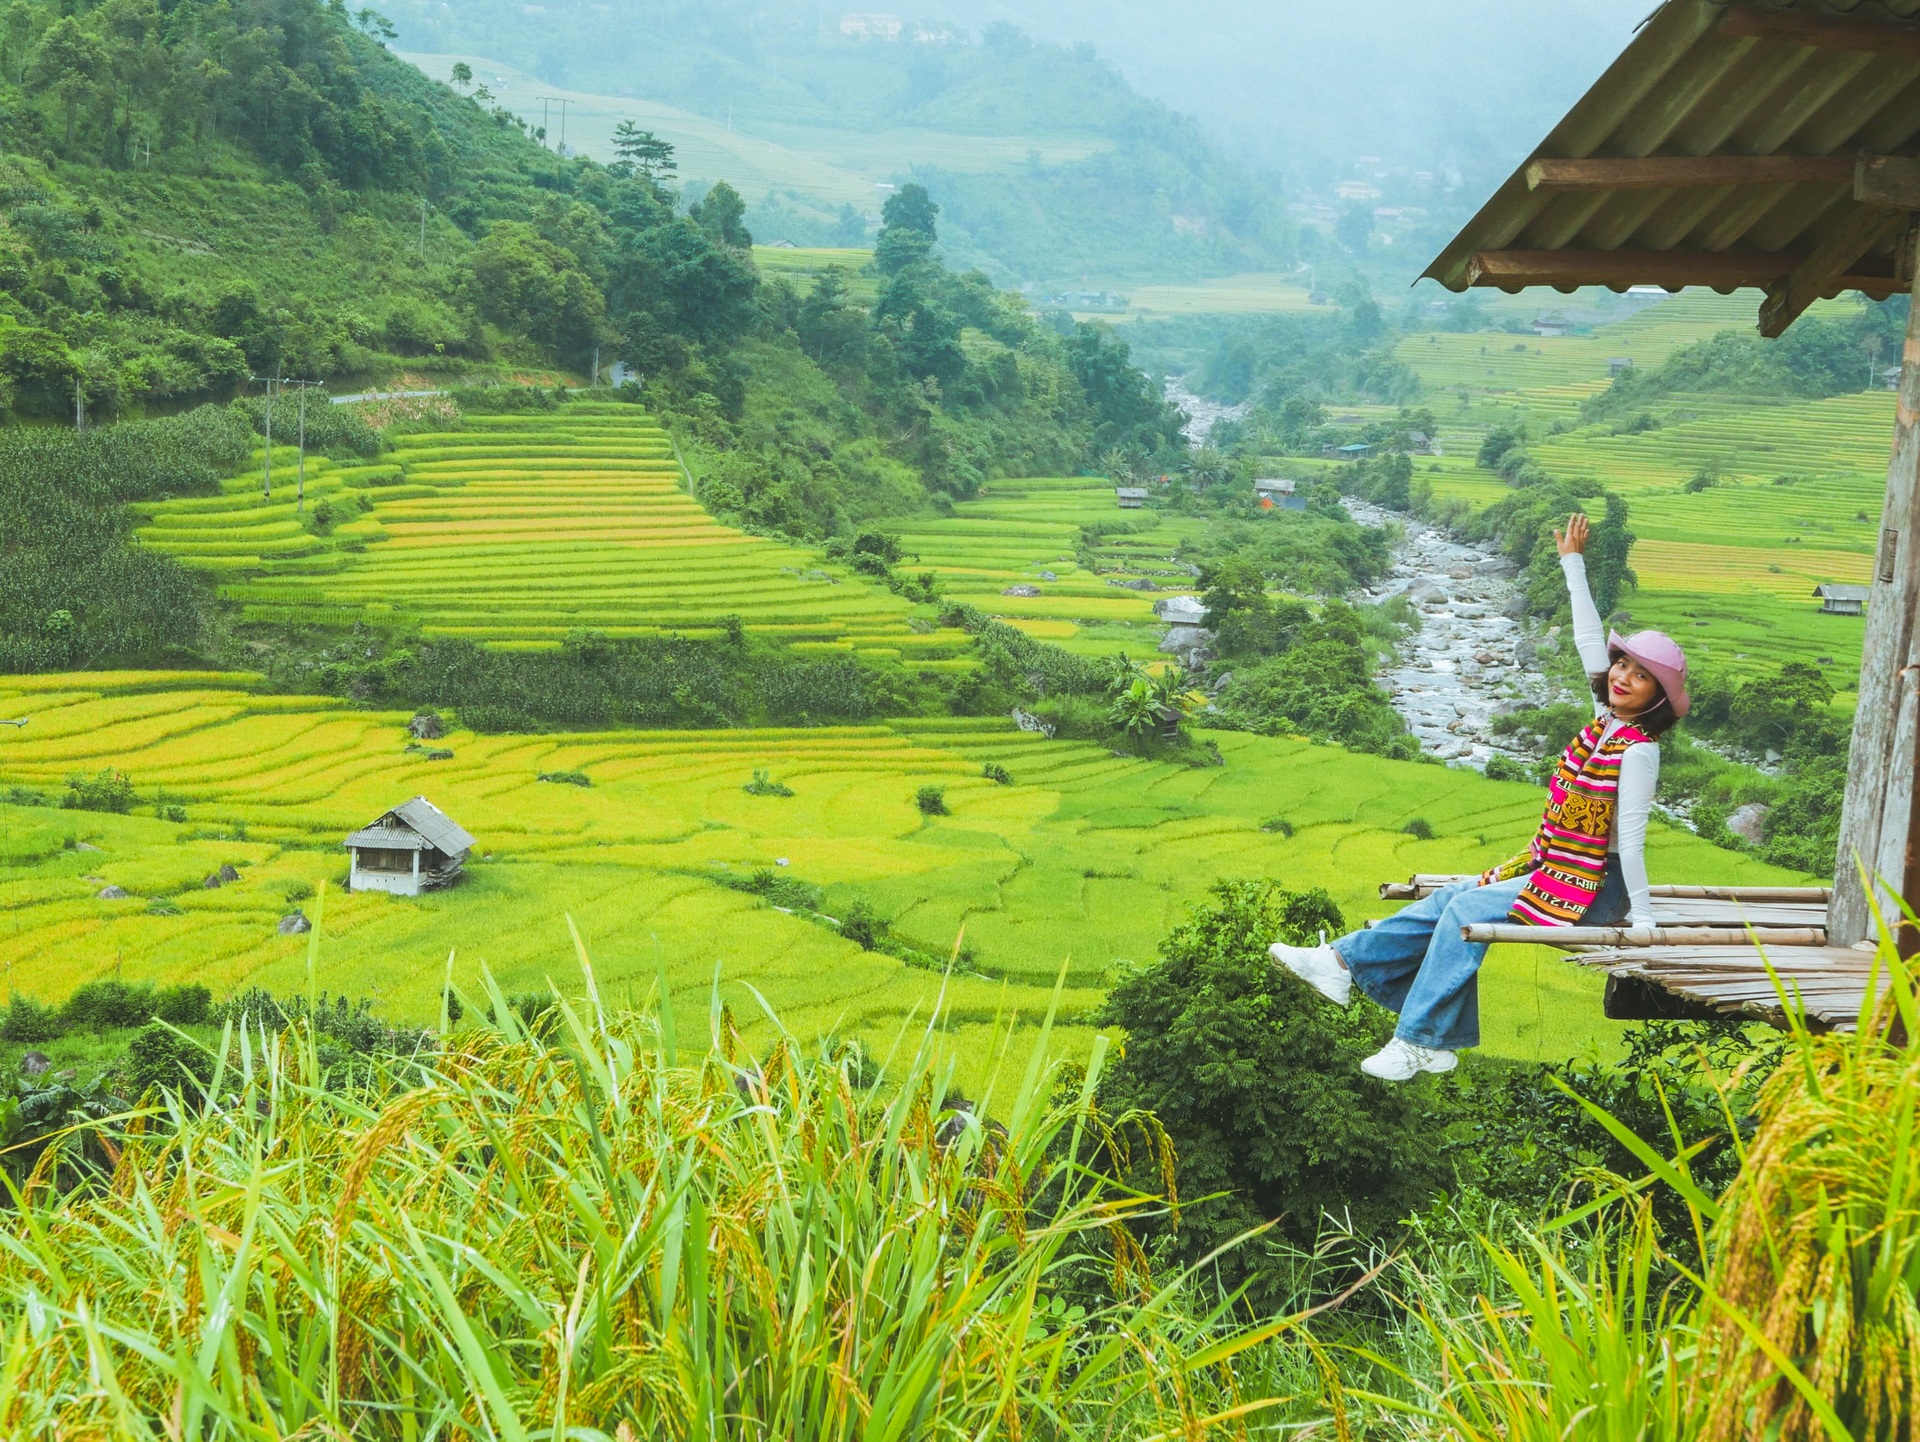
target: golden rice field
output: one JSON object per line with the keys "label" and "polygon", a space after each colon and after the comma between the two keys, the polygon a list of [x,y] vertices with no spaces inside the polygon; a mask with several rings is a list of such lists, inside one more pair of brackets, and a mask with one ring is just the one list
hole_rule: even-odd
{"label": "golden rice field", "polygon": [[[644,992],[660,967],[696,1007],[714,981],[742,1015],[759,1015],[755,990],[800,1034],[840,1031],[878,1038],[936,994],[938,975],[856,947],[825,928],[714,881],[771,866],[824,887],[827,912],[867,897],[910,945],[947,955],[963,930],[968,951],[948,993],[962,1043],[1003,1009],[1034,1016],[1064,962],[1070,1011],[1084,1019],[1117,965],[1149,959],[1163,933],[1219,878],[1262,877],[1329,889],[1354,918],[1386,912],[1373,893],[1379,879],[1483,865],[1511,852],[1538,813],[1534,788],[1291,741],[1218,733],[1226,766],[1196,769],[1115,757],[1093,745],[1047,741],[992,718],[801,730],[447,737],[445,761],[407,753],[403,714],[365,712],[329,699],[254,694],[244,675],[102,673],[0,678],[0,712],[28,722],[0,733],[0,796],[16,786],[58,795],[67,776],[113,765],[133,777],[141,802],[127,817],[0,803],[0,967],[11,987],[52,1000],[93,976],[303,987],[305,939],[275,931],[297,890],[344,879],[343,836],[410,795],[425,794],[479,837],[478,855],[458,888],[415,899],[328,891],[320,985],[377,997],[392,1016],[431,1016],[449,953],[463,985],[485,965],[512,991],[574,976],[567,916],[591,945],[604,987]],[[1595,979],[1545,952],[1495,951],[1485,1000],[1488,1045],[1511,1055],[1563,1056],[1610,1041]],[[1761,880],[1785,874],[1659,827],[1649,845],[1658,880]],[[923,818],[912,798],[923,784],[944,786],[951,816]],[[761,767],[794,790],[792,798],[750,796],[740,788]],[[201,884],[223,862],[239,868],[241,881],[212,890]],[[556,770],[585,771],[589,789],[537,779]],[[980,775],[990,759],[1012,773],[1008,787]],[[1434,841],[1401,830],[1416,815],[1432,824]],[[184,807],[185,821],[157,819],[166,805]],[[112,884],[129,899],[98,898]]]}
{"label": "golden rice field", "polygon": [[[309,508],[303,516],[284,481],[265,499],[258,474],[234,478],[216,495],[144,506],[138,542],[228,577],[222,589],[250,621],[417,624],[424,633],[508,646],[552,645],[577,628],[619,636],[711,633],[727,615],[739,615],[751,629],[807,647],[934,662],[954,657],[965,644],[959,633],[917,632],[908,626],[909,607],[888,590],[808,550],[746,535],[713,519],[683,488],[683,474],[666,433],[638,408],[611,402],[574,402],[550,414],[469,417],[461,430],[398,437],[380,466],[336,468],[309,461]],[[316,531],[312,508],[323,502],[342,514],[325,535]],[[284,456],[275,469],[292,480]]]}

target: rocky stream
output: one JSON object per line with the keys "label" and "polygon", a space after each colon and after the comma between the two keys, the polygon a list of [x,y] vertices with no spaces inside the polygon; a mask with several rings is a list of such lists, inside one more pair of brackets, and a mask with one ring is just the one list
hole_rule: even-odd
{"label": "rocky stream", "polygon": [[1420,626],[1402,641],[1399,657],[1378,678],[1425,751],[1445,760],[1483,768],[1495,753],[1531,759],[1530,736],[1494,736],[1491,723],[1498,714],[1555,700],[1564,690],[1537,670],[1538,647],[1559,645],[1558,627],[1537,641],[1524,625],[1524,601],[1514,564],[1487,545],[1463,543],[1428,525],[1355,499],[1344,502],[1355,519],[1366,525],[1396,524],[1405,534],[1394,547],[1390,574],[1362,596],[1375,603],[1404,594],[1420,617]]}

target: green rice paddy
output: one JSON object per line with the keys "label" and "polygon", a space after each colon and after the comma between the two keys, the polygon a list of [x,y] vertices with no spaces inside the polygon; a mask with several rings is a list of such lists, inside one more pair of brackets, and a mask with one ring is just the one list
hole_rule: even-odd
{"label": "green rice paddy", "polygon": [[[1168,592],[1189,593],[1194,583],[1190,572],[1173,558],[1177,547],[1205,523],[1155,510],[1120,511],[1111,481],[1089,477],[996,480],[985,483],[977,499],[956,504],[952,516],[917,518],[892,527],[910,557],[903,567],[933,570],[942,593],[1007,620],[1036,636],[1088,654],[1152,653],[1165,629],[1154,619],[1153,604]],[[1083,527],[1126,527],[1082,547]],[[1038,596],[1006,596],[1011,586],[1034,586]],[[1143,581],[1155,591],[1130,589]]]}
{"label": "green rice paddy", "polygon": [[[697,1009],[714,979],[739,1015],[758,1016],[757,991],[801,1036],[832,1031],[883,1039],[917,1007],[923,1016],[943,982],[937,972],[859,949],[831,929],[720,883],[765,869],[823,886],[827,915],[867,898],[910,945],[943,958],[964,946],[947,993],[958,1045],[1007,1011],[1034,1018],[1064,965],[1077,1036],[1116,968],[1150,960],[1161,937],[1217,879],[1256,876],[1329,889],[1353,920],[1391,910],[1374,896],[1379,879],[1482,866],[1512,851],[1538,814],[1535,788],[1287,740],[1218,733],[1225,766],[1194,769],[1115,756],[1096,746],[1046,740],[993,718],[798,730],[445,737],[446,760],[408,751],[403,714],[365,712],[333,699],[255,695],[246,676],[109,673],[0,679],[0,709],[30,721],[0,738],[0,779],[55,794],[68,776],[114,765],[133,776],[142,800],[132,816],[0,804],[0,965],[12,987],[50,1000],[99,975],[297,989],[305,985],[306,938],[278,934],[276,921],[326,882],[322,987],[378,997],[392,1016],[431,1017],[448,958],[463,985],[484,965],[512,991],[573,978],[569,915],[592,949],[603,988],[644,994],[660,968]],[[1510,1055],[1564,1056],[1609,1043],[1617,1030],[1600,1017],[1598,981],[1552,953],[1496,948],[1484,993],[1487,1045]],[[342,893],[344,835],[410,795],[426,794],[480,839],[462,885],[419,898]],[[1658,827],[1649,854],[1660,880],[1767,880],[1785,874]],[[921,785],[943,786],[951,816],[922,817],[912,800]],[[752,796],[741,788],[758,768],[792,788],[792,797]],[[584,771],[590,788],[540,781],[553,771]],[[209,890],[203,879],[228,862],[241,881]],[[987,761],[1006,767],[1011,786],[981,776]],[[1403,831],[1417,815],[1433,827],[1432,841]],[[184,807],[185,821],[157,819],[161,806]]]}

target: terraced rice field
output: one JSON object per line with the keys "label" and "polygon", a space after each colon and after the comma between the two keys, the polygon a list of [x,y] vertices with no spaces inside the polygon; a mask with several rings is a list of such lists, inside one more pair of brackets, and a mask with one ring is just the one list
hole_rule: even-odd
{"label": "terraced rice field", "polygon": [[[727,615],[739,615],[751,629],[811,648],[930,660],[952,657],[965,640],[956,633],[917,634],[908,624],[909,608],[887,590],[806,550],[746,535],[712,519],[685,490],[670,440],[648,415],[619,403],[576,402],[550,414],[470,417],[462,430],[400,437],[380,466],[335,468],[309,461],[309,511],[298,515],[290,485],[263,500],[257,474],[228,481],[217,497],[176,500],[145,507],[140,543],[229,576],[222,593],[241,603],[246,620],[417,624],[424,633],[508,646],[553,645],[574,629],[592,629],[616,636],[711,633]],[[321,535],[312,508],[322,502],[344,517]],[[291,479],[290,454],[279,457],[275,472]]]}
{"label": "terraced rice field", "polygon": [[[906,551],[919,558],[908,566],[934,571],[944,594],[1004,618],[1036,636],[1088,654],[1152,652],[1165,628],[1154,621],[1153,604],[1168,594],[1191,593],[1192,575],[1172,556],[1201,523],[1151,510],[1119,511],[1112,482],[1097,477],[1001,479],[986,483],[978,499],[957,504],[951,517],[917,518],[894,527]],[[1095,571],[1077,561],[1083,526],[1127,525],[1127,532],[1101,536],[1091,550]],[[1037,587],[1038,596],[1007,596],[1006,589],[1019,584]],[[1128,589],[1145,580],[1155,591]]]}
{"label": "terraced rice field", "polygon": [[[305,938],[275,931],[292,889],[328,882],[321,985],[380,998],[393,1016],[430,1017],[450,949],[457,979],[472,980],[483,962],[512,990],[574,976],[565,918],[572,914],[592,949],[603,988],[643,995],[660,967],[695,1008],[716,976],[739,1014],[758,1016],[755,987],[800,1035],[837,1031],[879,1037],[932,998],[940,980],[714,881],[768,866],[825,886],[827,913],[866,896],[911,944],[946,955],[963,929],[969,952],[950,993],[962,1042],[1000,1010],[1034,1016],[1064,960],[1070,1009],[1084,1021],[1118,963],[1148,960],[1164,931],[1218,878],[1266,876],[1330,890],[1355,918],[1385,911],[1372,892],[1378,878],[1483,864],[1511,851],[1538,809],[1534,789],[1292,741],[1219,734],[1225,767],[1192,769],[1114,757],[1096,746],[1042,740],[997,720],[947,720],[814,730],[447,737],[439,762],[405,750],[404,718],[321,699],[253,694],[244,676],[98,673],[0,679],[0,713],[31,718],[0,736],[0,785],[58,794],[66,777],[112,765],[130,773],[142,798],[132,816],[0,804],[0,964],[13,987],[50,999],[95,976],[202,980],[215,987],[304,985]],[[412,794],[426,794],[479,837],[479,853],[460,887],[416,899],[341,893],[344,834]],[[1548,956],[1517,950],[1493,956],[1486,1005],[1489,1044],[1514,1055],[1567,1055],[1610,1040],[1592,978]],[[1772,878],[1780,873],[1661,829],[1652,843],[1656,875],[1676,880]],[[924,818],[911,798],[922,784],[945,786],[951,816]],[[740,787],[760,767],[792,787],[792,798],[748,796]],[[228,861],[243,879],[210,891],[202,879]],[[539,781],[555,770],[585,771],[591,788]],[[1415,814],[1434,826],[1433,842],[1402,833]],[[989,759],[1013,774],[1009,787],[981,777]],[[156,819],[159,805],[184,806],[185,822]],[[125,901],[96,896],[109,883],[131,893]],[[1260,829],[1285,818],[1294,834]]]}

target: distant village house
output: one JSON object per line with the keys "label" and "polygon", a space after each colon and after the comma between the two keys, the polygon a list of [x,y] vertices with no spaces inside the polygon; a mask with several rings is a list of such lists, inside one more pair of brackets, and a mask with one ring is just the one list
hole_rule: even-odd
{"label": "distant village house", "polygon": [[1289,478],[1265,478],[1254,481],[1254,489],[1257,502],[1264,509],[1305,510],[1306,500],[1297,494],[1296,482]]}
{"label": "distant village house", "polygon": [[1372,447],[1369,443],[1355,442],[1336,447],[1324,447],[1322,453],[1324,457],[1352,461],[1363,459],[1371,453]]}
{"label": "distant village house", "polygon": [[459,876],[476,839],[423,796],[416,796],[348,836],[344,843],[351,856],[349,891],[379,891],[410,896],[451,885]]}
{"label": "distant village house", "polygon": [[1145,488],[1135,487],[1115,487],[1115,493],[1120,509],[1138,509],[1143,507],[1149,493]]}
{"label": "distant village house", "polygon": [[904,29],[902,20],[896,15],[872,12],[849,12],[842,15],[839,23],[840,33],[844,36],[861,39],[897,40]]}
{"label": "distant village house", "polygon": [[1866,585],[1823,583],[1815,587],[1812,594],[1822,600],[1821,611],[1826,614],[1863,616],[1871,588]]}

